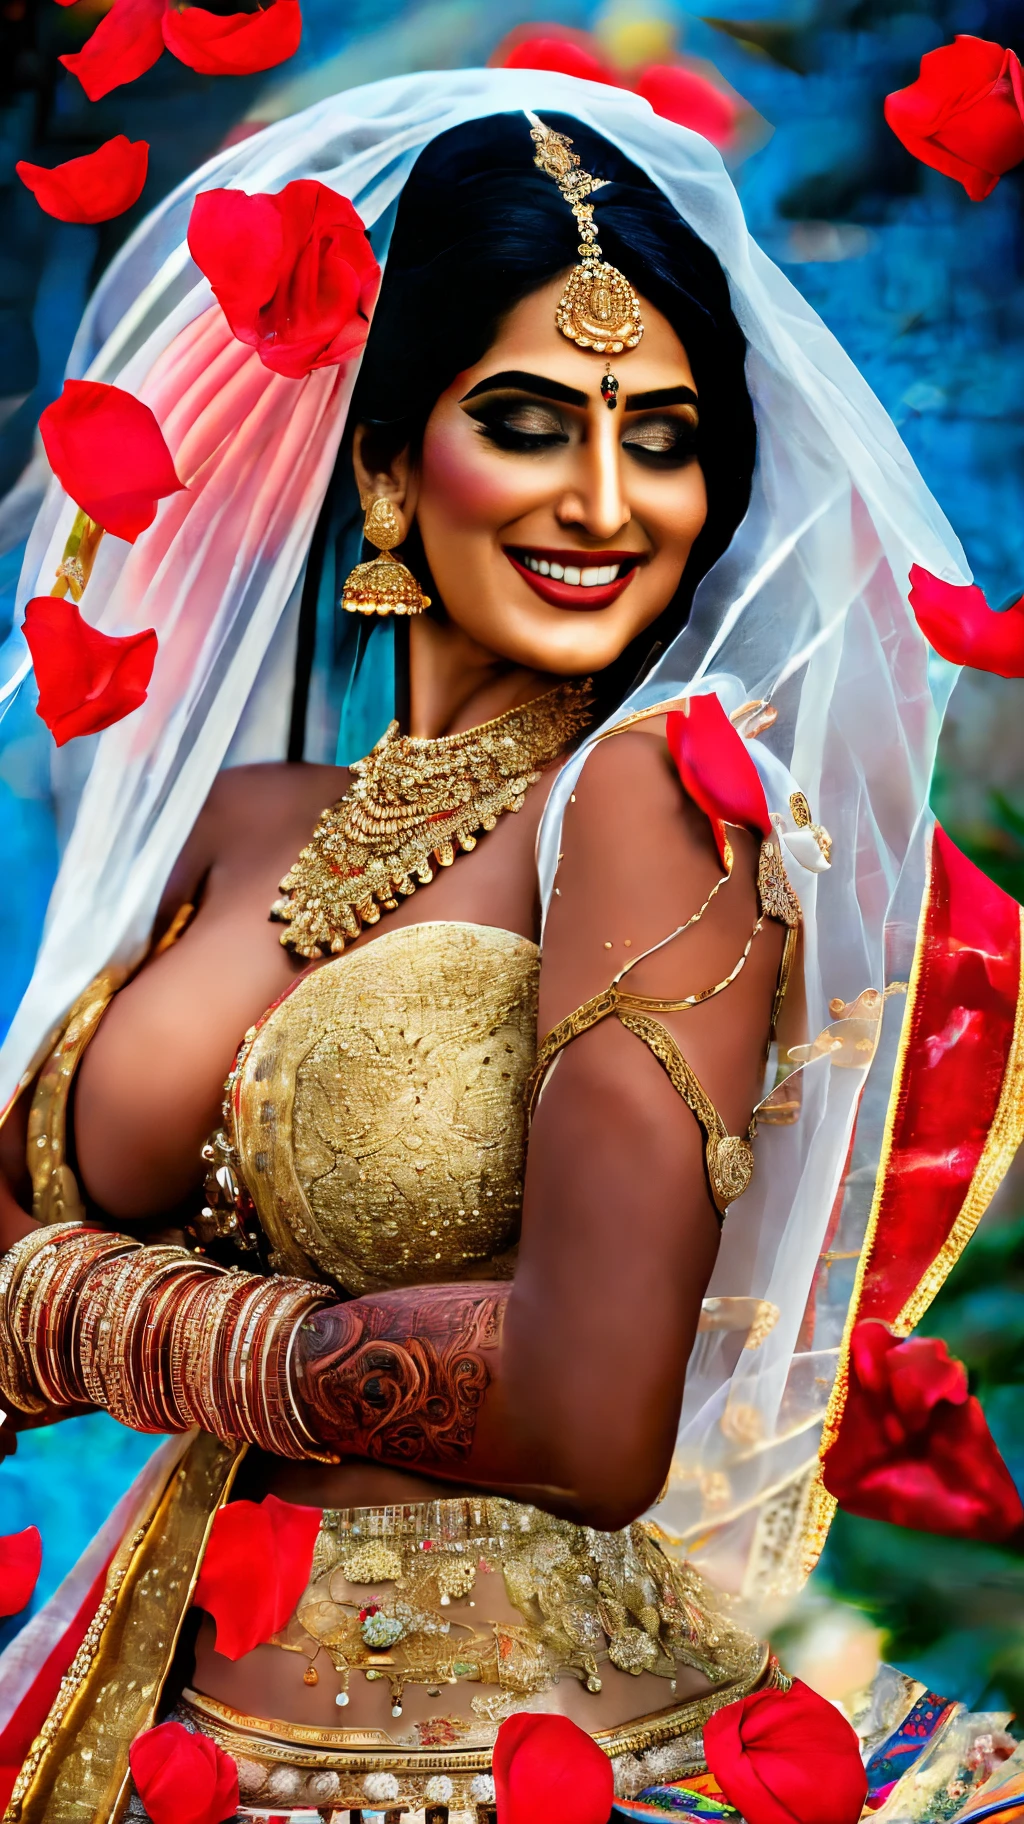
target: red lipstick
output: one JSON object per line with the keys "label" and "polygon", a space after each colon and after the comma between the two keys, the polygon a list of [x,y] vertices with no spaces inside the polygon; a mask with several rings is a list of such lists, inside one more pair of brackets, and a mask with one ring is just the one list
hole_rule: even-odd
{"label": "red lipstick", "polygon": [[[638,553],[620,550],[585,552],[573,548],[569,549],[505,547],[505,554],[512,566],[544,601],[559,608],[596,611],[608,607],[627,587],[641,559]],[[630,568],[610,582],[595,584],[566,582],[564,578],[541,574],[523,561],[527,557],[545,565],[579,570],[616,568],[628,563]]]}

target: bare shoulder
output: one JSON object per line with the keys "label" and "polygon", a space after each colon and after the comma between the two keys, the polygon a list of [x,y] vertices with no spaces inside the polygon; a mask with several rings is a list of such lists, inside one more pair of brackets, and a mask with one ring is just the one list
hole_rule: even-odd
{"label": "bare shoulder", "polygon": [[[598,743],[586,760],[563,817],[558,868],[544,933],[541,1003],[542,1030],[547,1030],[570,1009],[581,1005],[695,914],[721,878],[722,871],[709,822],[683,789],[666,743],[663,718],[660,726],[646,721]],[[748,913],[737,905],[738,916],[745,921]]]}
{"label": "bare shoulder", "polygon": [[623,874],[635,877],[635,869],[654,867],[659,876],[672,861],[686,869],[716,864],[715,848],[708,820],[685,792],[667,745],[664,716],[646,720],[598,742],[587,758],[565,812],[561,846],[563,861],[571,870],[575,862],[591,869],[598,860],[605,880]]}

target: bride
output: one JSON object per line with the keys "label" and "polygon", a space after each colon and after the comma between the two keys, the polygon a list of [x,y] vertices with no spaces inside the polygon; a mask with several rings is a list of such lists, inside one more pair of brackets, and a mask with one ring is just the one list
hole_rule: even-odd
{"label": "bride", "polygon": [[[785,1677],[716,1584],[762,1606],[797,1582],[828,1524],[815,1453],[854,1283],[820,1261],[862,1240],[902,1014],[862,1018],[847,1048],[835,1011],[909,973],[926,865],[928,775],[948,676],[928,662],[905,599],[911,561],[956,579],[962,557],[882,411],[828,334],[749,239],[717,154],[626,95],[543,74],[471,72],[398,80],[331,100],[223,155],[141,229],[90,305],[75,359],[151,404],[186,485],[132,549],[104,539],[90,588],[107,629],[156,625],[161,647],[148,701],[55,775],[69,837],[34,978],[4,1049],[0,1400],[16,1426],[103,1404],[127,1425],[173,1435],[142,1478],[90,1629],[16,1783],[12,1817],[145,1817],[127,1759],[138,1734],[171,1716],[234,1756],[243,1808],[488,1807],[496,1726],[519,1709],[557,1710],[590,1732],[611,1758],[620,1797],[701,1765],[700,1728],[715,1709]],[[362,358],[285,375],[233,333],[182,244],[195,192],[272,193],[311,177],[354,200],[385,270]],[[30,585],[53,570],[74,511],[55,489],[32,540]]]}

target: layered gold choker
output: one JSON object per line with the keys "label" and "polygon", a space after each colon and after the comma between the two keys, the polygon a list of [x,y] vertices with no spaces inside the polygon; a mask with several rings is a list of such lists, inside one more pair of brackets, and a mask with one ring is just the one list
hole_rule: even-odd
{"label": "layered gold choker", "polygon": [[431,740],[402,736],[394,721],[368,756],[351,768],[357,780],[345,797],[323,812],[312,838],[281,882],[282,897],[272,905],[270,917],[287,925],[280,942],[305,959],[337,954],[407,896],[433,879],[434,865],[450,866],[459,850],[472,851],[480,831],[492,831],[501,813],[520,809],[541,768],[559,756],[588,722],[592,694],[589,681],[563,684],[477,728]]}

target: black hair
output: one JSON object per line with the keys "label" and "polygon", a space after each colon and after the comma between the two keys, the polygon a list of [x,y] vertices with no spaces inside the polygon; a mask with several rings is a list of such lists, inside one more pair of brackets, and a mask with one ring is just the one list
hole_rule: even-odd
{"label": "black hair", "polygon": [[[421,154],[400,197],[379,297],[356,385],[339,464],[351,463],[351,430],[360,423],[370,431],[369,459],[380,468],[407,444],[415,452],[433,406],[458,373],[477,363],[492,344],[503,319],[518,302],[578,262],[577,224],[553,181],[536,167],[527,118],[519,112],[473,121],[437,137]],[[697,450],[707,486],[708,514],[672,604],[596,682],[605,713],[623,698],[685,623],[697,584],[728,546],[748,507],[755,455],[754,415],[744,373],[746,343],[731,306],[728,285],[718,260],[648,177],[611,143],[569,117],[545,113],[545,124],[569,135],[585,169],[606,181],[593,199],[602,254],[669,320],[687,351],[701,403]],[[416,527],[400,554],[436,601]]]}

